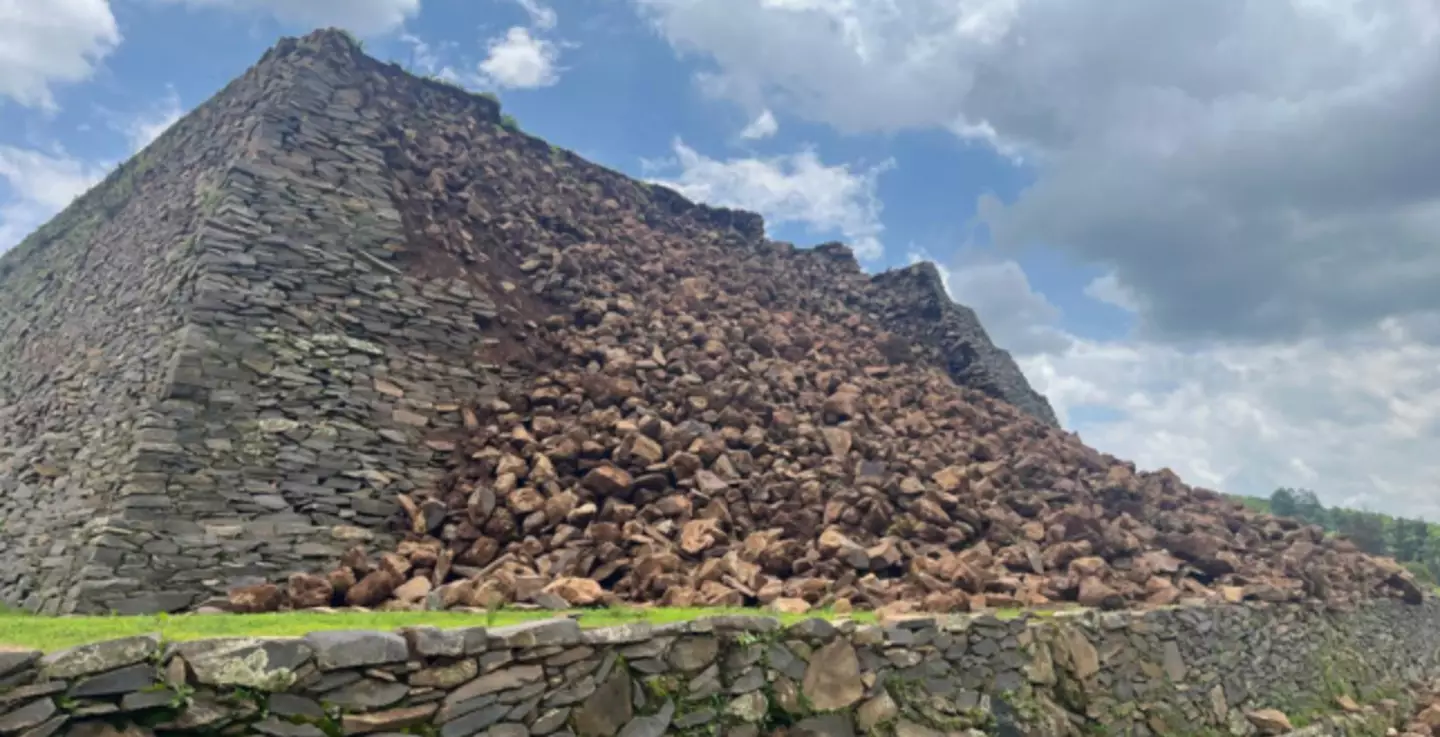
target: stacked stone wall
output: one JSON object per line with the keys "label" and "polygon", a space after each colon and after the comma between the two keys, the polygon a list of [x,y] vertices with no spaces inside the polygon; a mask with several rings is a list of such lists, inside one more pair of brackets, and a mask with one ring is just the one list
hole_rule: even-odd
{"label": "stacked stone wall", "polygon": [[[112,538],[112,506],[120,495],[130,493],[151,452],[163,444],[163,400],[198,274],[195,232],[212,205],[220,171],[238,152],[249,114],[259,102],[253,75],[238,80],[189,115],[50,222],[8,252],[0,262],[0,562],[0,602],[52,613],[73,608],[78,599],[120,589],[132,595],[138,589],[124,579],[148,565],[150,540],[133,540],[130,550],[101,552],[92,543]],[[149,608],[155,601],[132,602]]]}
{"label": "stacked stone wall", "polygon": [[407,239],[386,173],[378,111],[361,111],[367,91],[338,65],[345,57],[321,47],[280,49],[287,63],[266,73],[262,95],[277,102],[262,109],[245,144],[246,156],[223,173],[213,214],[200,227],[196,245],[203,272],[166,391],[167,450],[150,489],[122,500],[122,516],[141,534],[171,535],[183,558],[154,568],[153,578],[187,603],[245,581],[271,579],[331,562],[354,544],[381,544],[398,495],[435,482],[462,424],[462,410],[485,397],[485,324],[496,317],[494,305],[459,278],[415,278],[394,262]]}
{"label": "stacked stone wall", "polygon": [[1240,735],[1264,733],[1275,721],[1262,710],[1282,710],[1309,734],[1380,734],[1403,711],[1390,699],[1411,679],[1436,676],[1440,606],[1433,601],[1417,607],[1386,601],[1344,614],[1284,605],[1193,608],[1000,620],[990,616],[898,621],[885,626],[813,619],[786,626],[765,617],[720,616],[666,625],[635,624],[584,631],[570,618],[493,628],[318,632],[302,638],[242,638],[166,643],[157,636],[132,637],[54,653],[0,652],[0,734],[89,735],[213,734],[300,737],[403,732],[447,737],[668,735],[1043,735]]}
{"label": "stacked stone wall", "polygon": [[[467,409],[496,398],[514,369],[504,364],[532,347],[513,343],[517,327],[544,320],[560,295],[525,289],[519,252],[561,257],[562,249],[604,236],[593,227],[646,227],[674,238],[722,239],[735,248],[775,249],[757,215],[697,205],[668,189],[635,181],[514,130],[494,102],[370,59],[339,32],[283,40],[257,64],[0,261],[0,558],[0,601],[44,613],[179,611],[242,584],[328,567],[350,546],[387,547],[402,493],[432,487],[460,447]],[[843,246],[792,253],[817,262],[813,278],[851,280],[870,296],[852,307],[859,313],[888,319],[906,339],[930,346],[960,379],[996,393],[987,373],[944,358],[959,349],[904,321],[929,319],[882,279],[872,285]],[[463,149],[476,155],[462,168],[446,157]],[[989,344],[982,331],[962,338]]]}

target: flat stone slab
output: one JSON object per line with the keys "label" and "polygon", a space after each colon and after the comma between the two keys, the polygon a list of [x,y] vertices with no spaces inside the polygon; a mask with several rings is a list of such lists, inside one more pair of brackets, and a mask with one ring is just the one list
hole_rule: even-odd
{"label": "flat stone slab", "polygon": [[313,650],[317,666],[322,670],[334,670],[344,668],[404,662],[409,658],[409,646],[403,637],[396,633],[353,630],[337,630],[311,633],[305,636],[304,641]]}
{"label": "flat stone slab", "polygon": [[33,702],[0,717],[0,733],[9,734],[32,728],[40,725],[54,716],[58,709],[52,698],[45,698]]}
{"label": "flat stone slab", "polygon": [[0,677],[5,677],[31,666],[40,660],[43,654],[39,651],[29,650],[0,650]]}
{"label": "flat stone slab", "polygon": [[159,678],[154,664],[140,663],[89,677],[77,682],[69,691],[68,696],[79,698],[120,695],[139,691],[154,685]]}
{"label": "flat stone slab", "polygon": [[199,683],[214,686],[238,686],[270,691],[284,690],[295,682],[297,670],[311,659],[312,649],[300,639],[236,638],[220,638],[179,643],[175,652],[189,664]]}
{"label": "flat stone slab", "polygon": [[582,633],[577,621],[569,618],[556,618],[496,628],[488,630],[488,637],[491,648],[524,648],[555,645],[574,645],[582,643]]}
{"label": "flat stone slab", "polygon": [[160,638],[158,634],[143,635],[82,645],[45,656],[39,661],[44,679],[67,679],[110,671],[144,661],[156,654],[159,650]]}

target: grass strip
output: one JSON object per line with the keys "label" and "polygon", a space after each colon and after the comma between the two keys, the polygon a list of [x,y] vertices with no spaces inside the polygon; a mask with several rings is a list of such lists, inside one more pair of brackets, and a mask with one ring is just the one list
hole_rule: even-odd
{"label": "grass strip", "polygon": [[[52,617],[13,611],[0,612],[0,647],[53,651],[76,645],[154,632],[171,641],[244,636],[293,637],[320,630],[354,629],[387,631],[406,626],[429,625],[444,628],[509,625],[561,616],[577,616],[582,627],[601,627],[640,622],[658,624],[695,619],[700,617],[731,614],[773,616],[787,624],[811,618],[837,618],[835,613],[819,609],[802,615],[782,614],[756,609],[617,607],[560,612],[504,609],[479,613],[434,611],[398,612],[347,611],[325,612],[306,611],[258,614],[105,615]],[[857,621],[874,622],[873,612],[855,612],[846,616]]]}

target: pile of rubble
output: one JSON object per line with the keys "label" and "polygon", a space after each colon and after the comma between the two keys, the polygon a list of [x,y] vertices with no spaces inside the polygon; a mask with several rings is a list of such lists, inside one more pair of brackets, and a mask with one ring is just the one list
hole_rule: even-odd
{"label": "pile of rubble", "polygon": [[1433,682],[1416,691],[1415,707],[1411,716],[1404,724],[1404,731],[1400,733],[1403,737],[1440,737],[1440,683]]}
{"label": "pile of rubble", "polygon": [[430,441],[452,452],[453,469],[444,485],[402,497],[404,540],[378,558],[357,549],[335,570],[234,592],[230,607],[247,610],[344,605],[390,608],[488,606],[504,602],[560,607],[634,601],[680,606],[883,607],[944,611],[1071,602],[1109,608],[1197,600],[1324,600],[1340,607],[1370,596],[1422,597],[1406,571],[1298,522],[1259,515],[1215,492],[1189,487],[1170,472],[1142,473],[986,393],[956,384],[954,357],[888,316],[907,312],[909,296],[863,273],[842,245],[800,250],[715,221],[717,211],[687,215],[661,192],[572,159],[563,164],[518,134],[436,118],[432,129],[397,132],[394,158],[417,267],[462,270],[509,311],[494,327],[501,345],[518,345],[495,400],[464,410],[466,436]]}

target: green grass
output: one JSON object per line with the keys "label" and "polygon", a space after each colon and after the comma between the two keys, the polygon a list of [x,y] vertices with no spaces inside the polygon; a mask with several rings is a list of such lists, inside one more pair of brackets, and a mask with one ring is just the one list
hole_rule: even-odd
{"label": "green grass", "polygon": [[[428,625],[440,627],[499,626],[569,615],[578,616],[581,627],[599,627],[639,622],[661,624],[723,614],[775,616],[787,624],[814,617],[835,618],[832,612],[818,610],[802,615],[777,614],[755,609],[654,608],[610,608],[564,612],[503,610],[487,613],[429,612],[295,612],[245,615],[220,614],[46,617],[15,612],[0,612],[0,647],[25,648],[51,651],[82,644],[154,632],[171,641],[240,636],[299,636],[313,631],[341,629],[390,630],[403,626]],[[872,612],[854,612],[849,617],[862,622],[875,621]]]}

